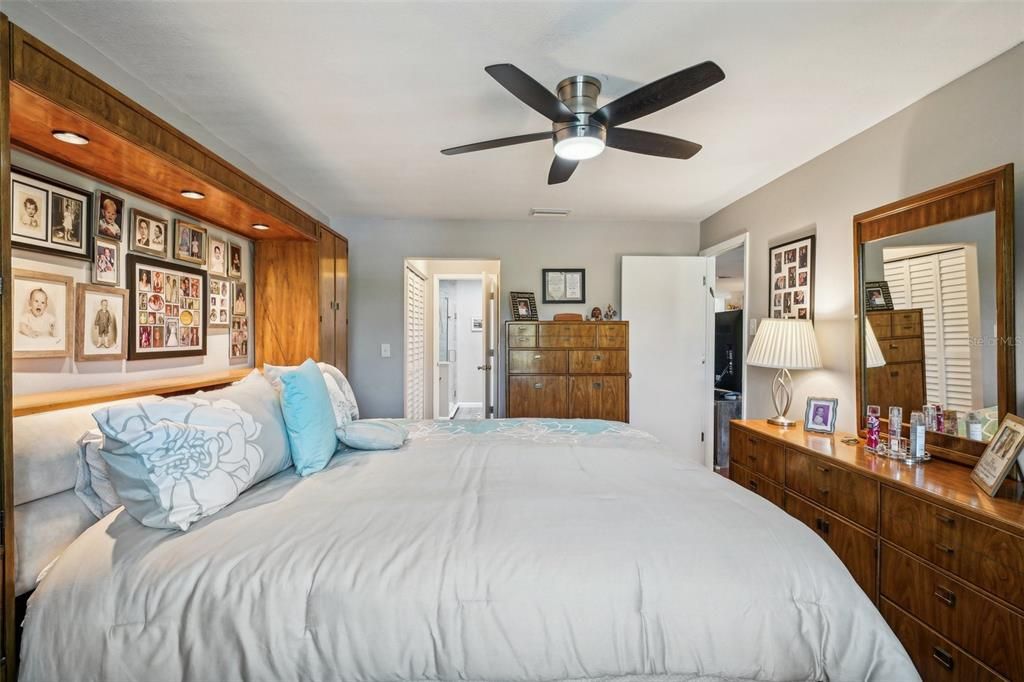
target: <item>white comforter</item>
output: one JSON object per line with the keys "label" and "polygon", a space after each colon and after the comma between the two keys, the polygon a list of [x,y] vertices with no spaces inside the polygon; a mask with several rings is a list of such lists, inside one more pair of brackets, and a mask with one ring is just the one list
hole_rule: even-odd
{"label": "white comforter", "polygon": [[238,501],[185,533],[144,528],[120,509],[77,538],[47,574],[31,599],[24,628],[22,680],[549,680],[602,679],[917,680],[917,674],[897,639],[836,557],[814,533],[761,498],[668,452],[644,433],[606,422],[515,421],[481,423],[433,422],[411,423],[412,439],[400,451],[338,454],[327,470],[300,481],[290,469],[244,494]]}

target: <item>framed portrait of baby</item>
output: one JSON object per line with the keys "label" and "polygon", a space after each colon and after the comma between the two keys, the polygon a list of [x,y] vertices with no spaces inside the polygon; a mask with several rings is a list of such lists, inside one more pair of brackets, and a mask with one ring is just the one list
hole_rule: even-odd
{"label": "framed portrait of baby", "polygon": [[120,283],[120,264],[121,242],[101,238],[96,238],[94,246],[92,276],[93,283],[117,287]]}
{"label": "framed portrait of baby", "polygon": [[126,278],[129,285],[128,338],[128,360],[206,355],[209,300],[207,274],[201,269],[133,254],[126,256]]}
{"label": "framed portrait of baby", "polygon": [[124,360],[127,356],[127,327],[129,292],[125,289],[91,285],[78,283],[76,287],[75,361],[85,361]]}
{"label": "framed portrait of baby", "polygon": [[45,358],[70,356],[72,349],[74,310],[73,281],[71,277],[33,271],[15,269],[13,273],[14,282],[13,291],[13,358]]}
{"label": "framed portrait of baby", "polygon": [[227,277],[227,262],[228,258],[227,241],[211,236],[209,238],[207,269],[211,276]]}
{"label": "framed portrait of baby", "polygon": [[144,253],[166,258],[167,250],[168,220],[132,208],[131,213],[131,231],[130,246],[132,251]]}
{"label": "framed portrait of baby", "polygon": [[822,433],[834,434],[838,407],[838,399],[814,397],[809,397],[806,404],[804,430]]}
{"label": "framed portrait of baby", "polygon": [[87,223],[91,214],[92,196],[83,190],[27,171],[14,168],[11,173],[11,205],[12,243],[14,247],[49,253],[71,258],[90,260],[91,235]]}
{"label": "framed portrait of baby", "polygon": [[200,265],[205,265],[207,261],[207,233],[206,229],[190,222],[175,219],[175,244],[174,255],[176,259]]}
{"label": "framed portrait of baby", "polygon": [[232,295],[231,314],[234,316],[246,316],[248,313],[248,305],[247,286],[245,282],[239,281],[233,283],[232,290]]}
{"label": "framed portrait of baby", "polygon": [[121,242],[124,232],[124,199],[102,190],[97,192],[96,201],[95,236]]}

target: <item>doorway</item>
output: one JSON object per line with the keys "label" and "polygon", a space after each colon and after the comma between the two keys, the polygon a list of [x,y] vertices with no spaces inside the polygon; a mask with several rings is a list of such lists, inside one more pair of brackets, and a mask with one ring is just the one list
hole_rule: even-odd
{"label": "doorway", "polygon": [[405,391],[406,417],[414,419],[482,419],[495,417],[496,391],[494,376],[497,356],[497,306],[500,276],[500,261],[488,259],[424,259],[408,258],[405,263],[406,276],[405,327]]}
{"label": "doorway", "polygon": [[713,348],[713,395],[710,399],[713,403],[712,422],[709,426],[713,454],[714,470],[728,476],[730,445],[729,420],[745,418],[747,375],[746,356],[748,340],[748,317],[748,234],[744,234],[703,250],[700,254],[714,259],[714,325],[709,331],[708,347]]}

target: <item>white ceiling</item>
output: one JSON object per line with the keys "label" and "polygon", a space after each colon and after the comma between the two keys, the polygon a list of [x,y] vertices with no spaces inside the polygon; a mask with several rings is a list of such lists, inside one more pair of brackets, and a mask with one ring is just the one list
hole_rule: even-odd
{"label": "white ceiling", "polygon": [[[571,207],[573,218],[697,221],[877,122],[1024,40],[1024,3],[864,2],[639,3],[635,2],[436,2],[293,3],[64,1],[42,0],[32,3],[161,95],[216,137],[329,216],[363,215],[490,219],[523,219],[530,207]],[[490,63],[513,62],[549,88],[568,75],[587,72],[605,80],[602,103],[667,74],[706,59],[718,62],[727,80],[671,108],[628,125],[698,141],[705,148],[689,162],[645,157],[610,149],[595,160],[584,162],[567,184],[550,187],[545,182],[552,151],[547,141],[447,158],[438,153],[442,147],[549,129],[545,120],[506,92],[482,70]]]}

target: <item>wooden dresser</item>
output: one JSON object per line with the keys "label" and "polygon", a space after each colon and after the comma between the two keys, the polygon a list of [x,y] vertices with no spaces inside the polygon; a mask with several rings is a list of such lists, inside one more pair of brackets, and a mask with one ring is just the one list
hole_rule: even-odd
{"label": "wooden dresser", "polygon": [[762,420],[733,421],[731,479],[774,503],[813,529],[834,551],[879,609],[909,653],[924,680],[1024,680],[1024,485],[1008,483],[998,498],[991,498],[969,480],[970,468],[938,460],[914,467],[870,454],[861,445],[849,446],[840,441],[849,434],[824,435],[805,432],[801,427],[783,430]]}
{"label": "wooden dresser", "polygon": [[[923,311],[919,309],[868,312],[867,316],[886,362],[884,366],[866,368],[866,395],[869,404],[903,407],[904,421],[909,421],[910,414],[926,403],[925,362],[923,326]],[[887,412],[881,417],[888,418]]]}
{"label": "wooden dresser", "polygon": [[629,359],[628,354],[629,339],[628,322],[526,322],[508,321],[506,325],[506,417],[593,418],[628,422]]}

